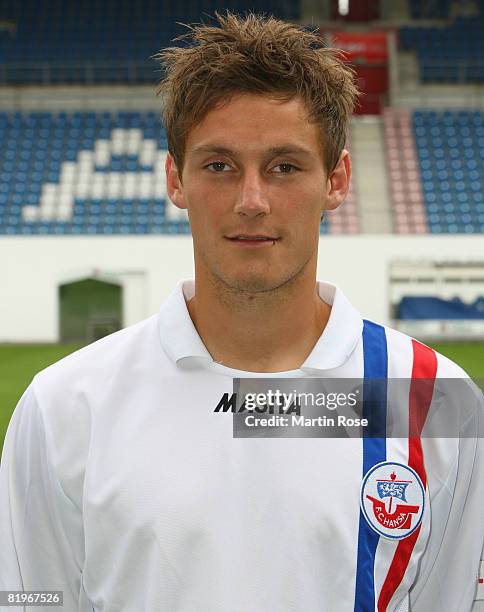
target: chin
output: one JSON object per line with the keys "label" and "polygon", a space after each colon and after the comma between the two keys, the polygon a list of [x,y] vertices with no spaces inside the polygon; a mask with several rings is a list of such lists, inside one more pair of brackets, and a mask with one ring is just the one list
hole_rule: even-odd
{"label": "chin", "polygon": [[233,288],[242,291],[250,293],[257,293],[270,291],[278,287],[272,283],[270,283],[265,279],[251,279],[253,280],[241,281],[234,283]]}
{"label": "chin", "polygon": [[260,274],[256,275],[255,275],[227,276],[220,277],[224,284],[233,289],[238,291],[250,293],[261,293],[275,290],[288,282],[292,277],[288,277],[276,278],[272,276]]}

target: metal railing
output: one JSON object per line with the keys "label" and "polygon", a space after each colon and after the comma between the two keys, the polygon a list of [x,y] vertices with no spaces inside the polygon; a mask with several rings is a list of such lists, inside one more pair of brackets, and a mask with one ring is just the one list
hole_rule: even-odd
{"label": "metal railing", "polygon": [[420,58],[419,61],[421,79],[426,82],[432,81],[437,82],[447,82],[452,83],[467,84],[479,82],[484,82],[484,64],[482,60],[467,60],[461,59],[457,60],[451,59],[438,59]]}
{"label": "metal railing", "polygon": [[153,84],[162,77],[159,68],[150,60],[141,61],[137,60],[97,61],[90,61],[80,60],[74,61],[17,62],[0,63],[0,85],[12,85],[37,84],[41,85],[76,84],[90,85],[95,84],[113,84],[146,83]]}

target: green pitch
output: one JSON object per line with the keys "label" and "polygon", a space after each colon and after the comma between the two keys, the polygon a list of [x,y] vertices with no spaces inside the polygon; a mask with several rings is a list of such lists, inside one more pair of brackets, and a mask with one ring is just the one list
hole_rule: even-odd
{"label": "green pitch", "polygon": [[[0,451],[3,446],[3,442],[8,423],[16,403],[32,379],[35,373],[79,348],[79,345],[67,344],[65,345],[0,345]],[[436,350],[453,360],[466,370],[472,378],[484,378],[484,343],[447,343],[433,345]]]}
{"label": "green pitch", "polygon": [[74,344],[56,345],[52,344],[44,345],[38,344],[34,345],[0,345],[0,448],[2,448],[7,426],[16,403],[36,373],[42,369],[64,357],[80,347]]}

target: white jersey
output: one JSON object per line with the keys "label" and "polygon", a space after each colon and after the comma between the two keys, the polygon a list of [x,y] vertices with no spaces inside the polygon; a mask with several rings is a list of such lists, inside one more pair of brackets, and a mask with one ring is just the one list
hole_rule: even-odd
{"label": "white jersey", "polygon": [[[478,395],[457,438],[323,438],[234,438],[232,416],[213,411],[223,394],[233,392],[233,378],[264,377],[404,378],[411,379],[463,378],[467,375],[449,360],[399,332],[363,320],[337,287],[318,281],[319,294],[332,308],[328,324],[300,370],[268,374],[237,371],[214,362],[194,328],[185,303],[194,293],[194,281],[182,281],[163,305],[159,314],[86,347],[37,374],[15,409],[7,432],[0,470],[0,590],[62,590],[66,612],[378,612],[395,610],[469,612],[477,595],[477,579],[484,534],[483,447],[477,433],[483,409]],[[394,491],[401,524],[387,522],[385,504],[376,503],[388,491]],[[415,484],[412,501],[404,494]]]}

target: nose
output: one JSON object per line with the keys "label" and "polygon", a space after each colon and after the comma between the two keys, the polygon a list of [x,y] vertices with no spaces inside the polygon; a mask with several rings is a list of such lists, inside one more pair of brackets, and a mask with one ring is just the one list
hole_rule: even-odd
{"label": "nose", "polygon": [[259,170],[254,168],[245,171],[241,179],[237,200],[234,210],[237,214],[251,218],[264,214],[268,214],[271,210],[268,202],[266,190],[263,179],[260,175]]}

